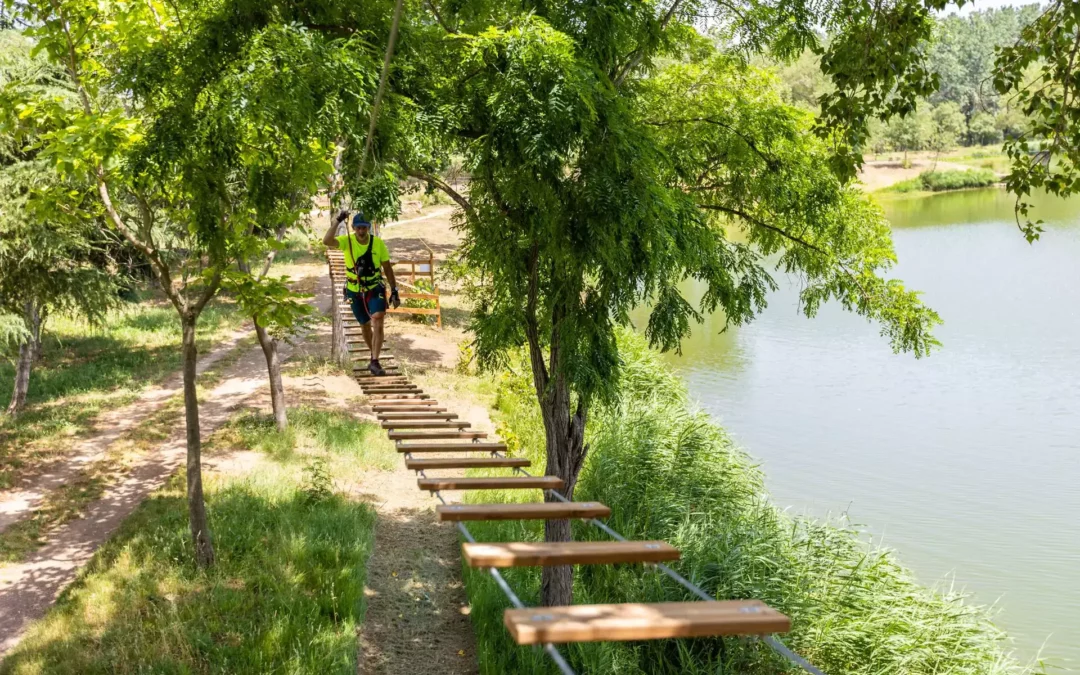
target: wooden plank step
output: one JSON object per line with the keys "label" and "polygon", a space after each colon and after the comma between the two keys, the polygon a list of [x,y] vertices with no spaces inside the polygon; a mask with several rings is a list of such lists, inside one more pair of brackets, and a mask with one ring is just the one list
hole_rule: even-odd
{"label": "wooden plank step", "polygon": [[536,477],[528,476],[509,476],[507,477],[482,477],[468,478],[456,477],[422,478],[418,479],[418,487],[422,490],[434,491],[441,490],[474,490],[497,489],[561,489],[564,484],[562,479],[552,476],[540,476]]}
{"label": "wooden plank step", "polygon": [[433,452],[464,451],[505,452],[507,448],[506,444],[501,442],[456,442],[434,443],[399,443],[395,445],[399,453],[413,452]]}
{"label": "wooden plank step", "polygon": [[488,433],[477,431],[388,431],[389,440],[420,440],[443,439],[469,439],[486,438]]}
{"label": "wooden plank step", "polygon": [[420,421],[396,420],[398,421],[383,421],[380,428],[387,429],[467,429],[472,425],[466,421],[455,421],[451,420],[445,421],[432,421],[428,420]]}
{"label": "wooden plank step", "polygon": [[389,375],[376,378],[357,377],[357,382],[363,386],[380,385],[393,384],[397,385],[404,384],[411,384],[407,377],[400,375]]}
{"label": "wooden plank step", "polygon": [[412,470],[449,469],[490,468],[525,467],[532,465],[529,459],[522,458],[485,457],[453,457],[449,458],[441,458],[405,459],[406,468]]}
{"label": "wooden plank step", "polygon": [[606,518],[611,514],[610,508],[597,502],[536,502],[531,503],[460,504],[438,505],[436,509],[440,521],[478,521],[501,520],[539,520],[593,518]]}
{"label": "wooden plank step", "polygon": [[372,393],[367,396],[379,404],[386,402],[413,402],[419,400],[430,399],[429,395],[422,393],[409,394],[397,393]]}
{"label": "wooden plank step", "polygon": [[[393,355],[384,352],[380,354],[380,362],[385,361],[395,361],[396,357]],[[365,348],[361,350],[357,349],[351,349],[349,350],[352,355],[365,354],[369,353],[369,349]]]}
{"label": "wooden plank step", "polygon": [[423,410],[424,411],[404,412],[378,412],[377,416],[380,420],[391,421],[408,421],[413,420],[417,421],[426,420],[448,420],[457,419],[458,415],[455,413],[450,413],[441,411]]}
{"label": "wooden plank step", "polygon": [[759,601],[696,602],[678,602],[647,604],[576,605],[559,607],[545,607],[505,610],[504,623],[519,645],[578,642],[642,640],[734,635],[763,635],[790,631],[790,619]]}
{"label": "wooden plank step", "polygon": [[680,558],[680,551],[663,541],[642,541],[576,542],[556,543],[534,542],[490,543],[465,543],[462,548],[465,561],[472,567],[500,567],[545,566],[579,564],[604,564],[672,561]]}
{"label": "wooden plank step", "polygon": [[[353,372],[365,376],[377,378],[382,376],[378,376],[371,373],[369,369],[370,360],[365,363],[353,364]],[[400,374],[400,367],[396,365],[388,365],[383,368],[389,374]]]}
{"label": "wooden plank step", "polygon": [[448,410],[444,407],[438,407],[437,401],[431,400],[417,400],[405,402],[381,402],[377,403],[373,406],[375,413],[395,411],[410,412],[435,411],[442,412]]}
{"label": "wooden plank step", "polygon": [[407,384],[398,384],[392,383],[384,384],[376,382],[360,382],[362,391],[376,393],[422,393],[421,389],[415,385]]}

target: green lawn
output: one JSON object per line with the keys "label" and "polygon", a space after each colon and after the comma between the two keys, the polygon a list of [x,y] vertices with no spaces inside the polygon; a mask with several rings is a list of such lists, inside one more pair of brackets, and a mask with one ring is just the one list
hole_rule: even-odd
{"label": "green lawn", "polygon": [[270,418],[243,414],[211,439],[208,451],[257,450],[261,459],[246,476],[206,478],[207,499],[218,563],[206,572],[192,564],[182,476],[176,476],[137,510],[95,557],[46,617],[33,626],[21,644],[0,665],[1,675],[180,674],[193,673],[266,674],[351,674],[356,672],[356,631],[364,612],[365,568],[373,546],[374,512],[368,505],[350,501],[335,489],[358,480],[364,470],[393,465],[394,451],[376,425],[358,422],[342,414],[305,409],[292,411],[293,427],[285,434],[274,432]]}
{"label": "green lawn", "polygon": [[[96,327],[63,316],[51,317],[46,326],[42,357],[32,372],[26,410],[15,419],[0,414],[0,490],[9,487],[22,472],[60,455],[73,437],[87,430],[99,413],[130,403],[144,387],[161,381],[180,367],[180,328],[175,309],[160,300],[145,299],[137,302],[128,303],[110,315],[103,325]],[[246,319],[229,298],[218,298],[208,306],[200,319],[198,347],[204,355],[215,342],[244,323]],[[2,360],[0,364],[0,404],[6,405],[13,387],[14,367],[10,361]]]}

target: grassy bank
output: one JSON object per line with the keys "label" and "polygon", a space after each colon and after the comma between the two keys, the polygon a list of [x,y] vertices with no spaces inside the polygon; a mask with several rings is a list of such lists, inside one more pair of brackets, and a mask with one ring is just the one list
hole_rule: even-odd
{"label": "grassy bank", "polygon": [[922,191],[935,192],[985,187],[991,186],[999,182],[997,175],[989,169],[972,169],[964,171],[953,170],[939,171],[925,171],[915,178],[899,182],[885,189],[884,191],[902,193]]}
{"label": "grassy bank", "polygon": [[207,452],[255,450],[257,462],[243,475],[207,474],[206,495],[217,555],[217,565],[203,572],[192,563],[182,476],[176,477],[144,503],[98,553],[44,619],[33,626],[21,644],[0,665],[0,675],[60,674],[209,673],[342,673],[356,673],[356,629],[362,618],[366,564],[371,551],[374,514],[368,506],[350,501],[336,489],[357,480],[364,470],[393,464],[393,449],[375,425],[357,422],[341,414],[302,408],[291,413],[292,429],[278,434],[269,418],[246,413],[213,436]]}
{"label": "grassy bank", "polygon": [[[723,430],[690,404],[684,387],[633,334],[620,340],[626,365],[619,404],[595,412],[587,438],[591,451],[575,498],[606,503],[614,509],[609,524],[631,539],[665,539],[683,551],[683,559],[674,567],[718,598],[759,598],[790,615],[795,629],[784,640],[829,675],[865,675],[885,673],[991,675],[1032,672],[1009,658],[1007,638],[993,625],[989,611],[950,589],[922,587],[891,551],[874,546],[841,524],[817,522],[785,514],[768,500],[761,473],[750,457],[734,446]],[[688,673],[734,673],[756,675],[796,672],[760,643],[730,638],[573,645],[564,650],[578,670],[592,674]],[[555,673],[543,653],[514,646],[500,620],[507,602],[488,574],[465,570],[483,673]],[[575,603],[693,599],[669,579],[639,565],[579,567],[575,579]],[[505,435],[519,452],[543,467],[542,430],[524,367],[519,374],[502,377],[497,409]],[[543,534],[538,525],[511,523],[478,523],[473,532],[481,540],[538,540]],[[513,569],[506,576],[528,604],[538,603],[540,575],[536,569]],[[596,529],[575,522],[575,539],[604,539]],[[529,497],[502,493],[493,496],[504,501]]]}
{"label": "grassy bank", "polygon": [[[132,402],[146,386],[158,382],[179,369],[181,360],[179,323],[175,310],[165,302],[148,295],[139,301],[127,303],[112,313],[101,326],[93,327],[84,322],[61,316],[50,318],[46,327],[41,361],[35,365],[31,378],[26,410],[16,418],[0,414],[0,490],[10,487],[21,473],[58,456],[72,438],[89,430],[98,414]],[[205,309],[199,325],[199,350],[205,354],[213,344],[243,324],[246,319],[229,298],[218,298]],[[6,405],[13,387],[14,369],[10,361],[0,359],[0,404]]]}

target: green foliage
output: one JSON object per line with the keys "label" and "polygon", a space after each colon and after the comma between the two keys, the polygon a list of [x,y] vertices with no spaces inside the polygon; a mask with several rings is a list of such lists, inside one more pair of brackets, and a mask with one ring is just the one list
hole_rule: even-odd
{"label": "green foliage", "polygon": [[998,183],[1000,179],[992,170],[984,169],[973,169],[967,170],[925,171],[915,178],[895,184],[885,189],[885,191],[903,193],[919,191],[929,191],[933,192],[962,189],[988,187]]}
{"label": "green foliage", "polygon": [[928,144],[930,149],[940,153],[952,149],[958,142],[965,132],[965,119],[958,104],[951,102],[945,102],[935,107],[931,112],[931,116],[933,127]]}
{"label": "green foliage", "polygon": [[[89,185],[59,178],[34,148],[35,139],[16,132],[10,109],[0,115],[0,312],[23,315],[25,306],[30,302],[42,316],[60,312],[80,315],[91,321],[99,321],[108,309],[116,304],[122,272],[111,260],[97,222],[79,216],[83,204],[89,197]],[[41,57],[32,55],[32,41],[14,31],[2,31],[0,35],[0,99],[19,96],[45,96],[62,100],[71,100],[75,93],[63,84],[63,73]],[[39,197],[51,193],[65,194],[74,211],[54,212],[40,208]],[[24,326],[30,332],[36,327]]]}
{"label": "green foliage", "polygon": [[[587,439],[592,449],[581,477],[577,499],[602,501],[614,510],[607,523],[630,539],[665,539],[683,552],[674,568],[718,598],[759,598],[789,614],[794,628],[784,641],[829,675],[869,675],[879,673],[938,673],[1000,675],[1033,672],[1010,658],[1007,638],[993,625],[991,612],[948,586],[923,588],[890,550],[872,543],[846,522],[824,523],[790,515],[769,502],[761,471],[706,414],[692,407],[683,385],[636,334],[619,334],[623,376],[616,401],[596,411]],[[789,666],[758,642],[731,638],[566,646],[565,651],[579,672],[602,674],[710,673],[769,674],[788,671]],[[488,574],[466,568],[466,580],[483,673],[553,673],[540,653],[514,646],[501,622],[506,600]],[[575,603],[693,600],[673,581],[646,567],[628,566],[583,566],[576,578]],[[544,459],[543,428],[527,377],[508,373],[499,381],[498,420],[520,455],[530,457],[541,469]],[[527,541],[542,538],[541,527],[514,522],[470,525],[479,541]],[[506,570],[511,585],[528,604],[538,602],[540,575],[535,569]],[[577,523],[574,540],[605,540],[603,533],[585,523]],[[497,501],[529,498],[500,491]]]}
{"label": "green foliage", "polygon": [[288,276],[274,277],[255,277],[248,273],[238,270],[228,270],[223,275],[222,287],[228,290],[242,308],[245,314],[251,316],[275,338],[285,339],[311,328],[316,319],[314,307],[303,300],[312,296],[308,294],[294,292],[289,287],[289,280]]}
{"label": "green foliage", "polygon": [[[477,285],[472,291],[479,307],[473,322],[480,363],[498,365],[506,351],[529,342],[537,353],[555,346],[546,368],[552,378],[565,378],[585,402],[614,384],[619,366],[614,353],[614,328],[627,322],[630,309],[644,302],[653,308],[647,332],[652,343],[673,350],[703,313],[722,310],[733,324],[750,321],[763,306],[774,283],[765,267],[768,256],[779,254],[779,269],[806,277],[802,308],[810,316],[828,299],[880,322],[894,348],[924,355],[936,344],[929,330],[938,319],[909,289],[879,276],[894,263],[888,229],[879,211],[827,169],[831,148],[813,136],[813,118],[783,103],[765,74],[710,46],[692,33],[673,30],[662,45],[642,45],[651,55],[671,52],[683,58],[634,74],[620,87],[612,87],[609,58],[615,47],[599,50],[582,35],[574,7],[558,5],[509,27],[457,35],[447,44],[456,56],[439,60],[443,73],[429,115],[439,114],[446,152],[460,152],[472,178],[462,228],[465,238],[459,255]],[[690,276],[706,282],[710,290],[696,308],[682,298],[677,285]],[[641,19],[625,9],[626,31]],[[745,229],[745,235],[729,236],[727,229]]]}
{"label": "green foliage", "polygon": [[[1015,43],[1023,27],[1029,24],[1038,16],[1040,9],[1036,2],[1020,7],[1004,7],[971,12],[963,16],[952,14],[938,19],[927,59],[940,84],[930,98],[933,103],[951,102],[957,105],[968,121],[980,113],[995,115],[1001,107],[1002,101],[998,93],[988,85],[995,67],[995,53],[997,49]],[[983,142],[1001,141],[1000,137]]]}
{"label": "green foliage", "polygon": [[[1031,220],[1028,198],[1035,189],[1063,198],[1080,193],[1080,85],[1077,81],[1077,55],[1080,50],[1080,3],[1073,0],[1054,0],[1033,23],[1024,27],[1016,43],[999,50],[995,64],[994,87],[1000,95],[1013,94],[1017,106],[1029,120],[1029,126],[1024,132],[1005,141],[1004,149],[1012,161],[1012,168],[1005,180],[1006,187],[1017,197],[1015,210],[1018,224],[1029,242],[1038,239],[1042,231],[1042,220]],[[1033,78],[1029,73],[1033,68],[1037,72]]]}

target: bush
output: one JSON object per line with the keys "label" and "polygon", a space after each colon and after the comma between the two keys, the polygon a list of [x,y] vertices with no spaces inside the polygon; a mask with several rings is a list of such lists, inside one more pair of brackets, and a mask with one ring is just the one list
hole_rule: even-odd
{"label": "bush", "polygon": [[963,171],[954,170],[942,171],[928,171],[921,173],[918,177],[897,183],[890,187],[888,191],[903,193],[917,191],[929,191],[933,192],[962,189],[987,187],[998,183],[998,177],[994,172],[988,169],[971,169]]}
{"label": "bush", "polygon": [[[759,598],[791,616],[794,629],[783,641],[830,675],[882,673],[992,675],[1032,672],[1009,657],[1005,635],[992,624],[990,613],[951,589],[921,587],[890,550],[872,545],[844,523],[828,523],[790,516],[769,501],[761,471],[706,414],[691,406],[684,387],[634,333],[620,336],[624,367],[618,403],[592,415],[587,440],[591,449],[575,497],[582,501],[602,501],[614,510],[608,523],[630,539],[664,539],[682,550],[683,558],[673,567],[718,598]],[[571,645],[563,650],[581,673],[733,673],[761,675],[796,671],[759,642],[731,638]],[[527,674],[555,672],[542,653],[514,646],[501,623],[501,612],[508,605],[491,577],[482,570],[465,570],[482,672]],[[649,567],[621,566],[579,566],[575,579],[575,603],[693,600],[681,587]],[[497,409],[511,445],[543,467],[543,434],[526,375],[506,375],[501,382]],[[543,534],[538,523],[480,523],[472,529],[479,540],[539,540]],[[509,569],[506,576],[526,603],[537,603],[541,577],[537,569]],[[575,522],[574,539],[605,539],[597,529]],[[523,499],[502,492],[498,499]]]}

